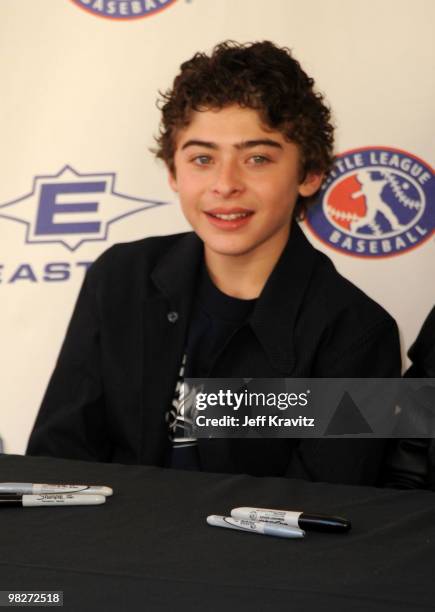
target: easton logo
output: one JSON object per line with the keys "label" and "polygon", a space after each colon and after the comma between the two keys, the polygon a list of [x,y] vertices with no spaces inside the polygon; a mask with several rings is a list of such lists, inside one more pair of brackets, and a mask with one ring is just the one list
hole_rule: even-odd
{"label": "easton logo", "polygon": [[122,20],[128,20],[141,18],[153,15],[168,7],[173,4],[176,0],[70,0],[76,5],[99,17]]}
{"label": "easton logo", "polygon": [[74,251],[85,242],[103,241],[107,239],[110,226],[121,219],[150,208],[167,204],[167,202],[152,201],[123,194],[115,190],[115,173],[81,174],[67,164],[58,174],[43,176],[36,176],[30,193],[10,202],[0,205],[0,223],[3,219],[20,223],[26,227],[24,243],[60,243],[70,251]]}
{"label": "easton logo", "polygon": [[433,172],[428,164],[411,154],[397,149],[384,147],[369,147],[352,150],[337,156],[334,166],[321,191],[319,202],[307,212],[307,226],[317,237],[329,246],[347,254],[362,257],[382,257],[398,255],[418,246],[431,237],[435,229],[435,207],[434,202],[435,188]]}

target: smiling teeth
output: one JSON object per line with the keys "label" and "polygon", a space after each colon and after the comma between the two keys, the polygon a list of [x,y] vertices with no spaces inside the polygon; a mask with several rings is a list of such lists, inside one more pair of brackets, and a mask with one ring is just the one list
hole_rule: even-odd
{"label": "smiling teeth", "polygon": [[246,217],[250,213],[233,213],[229,214],[214,214],[213,216],[220,219],[229,221],[238,219]]}

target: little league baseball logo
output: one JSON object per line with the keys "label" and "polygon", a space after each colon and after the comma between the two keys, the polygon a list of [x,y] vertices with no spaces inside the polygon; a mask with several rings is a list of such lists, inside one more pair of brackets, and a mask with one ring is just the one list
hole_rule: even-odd
{"label": "little league baseball logo", "polygon": [[173,4],[177,0],[70,0],[75,4],[80,7],[97,16],[111,19],[128,20],[141,18],[153,15]]}
{"label": "little league baseball logo", "polygon": [[431,237],[435,230],[435,184],[433,171],[430,166],[410,153],[387,147],[358,148],[337,156],[332,170],[321,191],[319,202],[307,212],[307,227],[321,240],[331,247],[348,254],[361,257],[382,257],[398,255],[418,246]]}

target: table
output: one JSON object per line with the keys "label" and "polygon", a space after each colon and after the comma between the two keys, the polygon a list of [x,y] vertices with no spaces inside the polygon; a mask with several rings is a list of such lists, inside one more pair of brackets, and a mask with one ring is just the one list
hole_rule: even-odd
{"label": "table", "polygon": [[[52,508],[1,508],[0,590],[63,590],[65,611],[163,611],[182,610],[227,611],[287,611],[330,610],[348,612],[426,610],[435,609],[435,493],[428,491],[404,491],[314,483],[297,480],[165,470],[156,467],[90,463],[57,459],[1,455],[0,460],[0,481],[69,482],[111,485],[116,493],[103,506]],[[352,519],[353,527],[349,534],[339,535],[310,532],[304,540],[287,540],[210,527],[205,521],[207,514],[227,514],[235,506],[255,506],[283,508],[342,515]]]}

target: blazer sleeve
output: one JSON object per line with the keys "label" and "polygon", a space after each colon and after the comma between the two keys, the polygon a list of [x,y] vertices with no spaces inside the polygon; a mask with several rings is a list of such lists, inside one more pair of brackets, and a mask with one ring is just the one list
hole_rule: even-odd
{"label": "blazer sleeve", "polygon": [[95,275],[95,263],[87,273],[78,297],[70,323],[53,373],[49,383],[28,442],[27,454],[58,457],[91,461],[110,461],[111,445],[105,413],[105,401],[101,370],[100,337],[100,328],[92,279]]}
{"label": "blazer sleeve", "polygon": [[[385,458],[390,442],[384,439],[356,438],[307,438],[301,440],[293,456],[287,475],[294,477],[301,477],[313,480],[346,484],[376,486],[383,484],[383,475]],[[324,347],[313,376],[325,378],[374,378],[401,377],[401,361],[398,329],[394,320],[386,314],[374,324],[357,334],[352,335],[351,328],[343,327],[333,330],[329,337],[329,341]]]}
{"label": "blazer sleeve", "polygon": [[[387,461],[386,478],[386,485],[408,489],[425,487],[435,490],[435,450],[434,441],[429,438],[414,439],[401,439],[392,441]],[[418,337],[408,352],[412,365],[405,374],[405,378],[422,378],[435,376],[435,307],[433,307],[423,325]],[[432,401],[432,404],[435,410],[435,397]]]}

